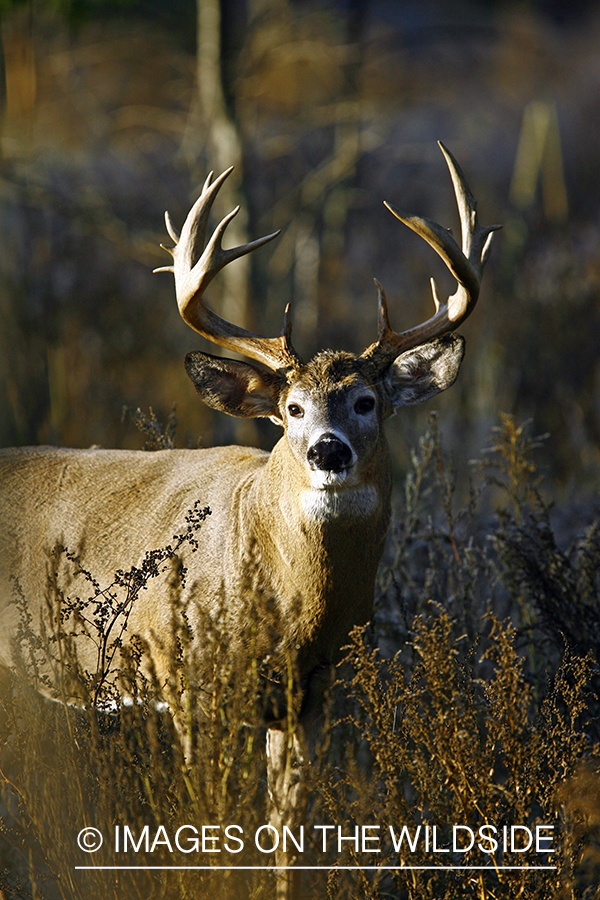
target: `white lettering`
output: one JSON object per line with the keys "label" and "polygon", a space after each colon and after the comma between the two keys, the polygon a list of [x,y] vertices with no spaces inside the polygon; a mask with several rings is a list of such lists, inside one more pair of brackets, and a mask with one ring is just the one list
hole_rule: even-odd
{"label": "white lettering", "polygon": [[225,837],[236,842],[240,845],[238,849],[234,849],[225,842],[225,849],[229,852],[234,853],[238,853],[242,851],[244,847],[244,843],[240,838],[235,835],[230,833],[233,829],[238,830],[243,835],[243,830],[240,826],[236,825],[232,825],[225,828]]}
{"label": "white lettering", "polygon": [[332,830],[336,827],[333,825],[315,825],[314,828],[316,830],[321,829],[323,832],[323,842],[322,847],[324,853],[327,849],[326,847],[327,831],[331,829]]}
{"label": "white lettering", "polygon": [[[455,825],[453,828],[453,852],[467,852],[472,849],[475,841],[475,836],[471,828],[467,826]],[[459,831],[469,832],[468,833],[470,837],[470,842],[468,846],[458,846],[458,840],[457,840]]]}
{"label": "white lettering", "polygon": [[498,847],[498,841],[490,835],[486,833],[486,830],[491,830],[495,834],[497,834],[497,829],[493,826],[490,825],[480,826],[478,834],[481,840],[489,842],[490,849],[486,849],[481,843],[478,843],[478,848],[484,853],[491,854],[495,853]]}
{"label": "white lettering", "polygon": [[208,846],[209,843],[214,845],[215,843],[219,841],[219,836],[210,834],[211,831],[220,831],[220,826],[202,825],[202,852],[221,852],[220,847]]}
{"label": "white lettering", "polygon": [[[279,845],[279,833],[275,827],[269,824],[260,827],[255,834],[255,844],[261,853],[270,853],[277,849]],[[263,848],[259,841],[259,837],[263,831],[267,831],[267,830],[274,833],[274,845],[270,848]]]}
{"label": "white lettering", "polygon": [[[533,841],[533,836],[531,831],[526,826],[514,825],[510,828],[511,834],[511,840],[510,844],[511,848],[511,852],[526,852],[531,848]],[[516,835],[519,831],[527,833],[528,841],[526,846],[516,846]]]}
{"label": "white lettering", "polygon": [[552,842],[554,837],[553,834],[547,835],[543,835],[540,833],[542,830],[554,832],[554,826],[541,825],[537,825],[535,830],[536,832],[536,853],[544,852],[549,853],[553,853],[556,851],[551,847],[544,848],[540,846],[540,841],[548,841]]}
{"label": "white lettering", "polygon": [[[189,825],[184,825],[177,829],[175,836],[175,842],[177,849],[184,853],[198,852],[199,848],[199,842],[197,829],[193,826]],[[187,838],[187,847],[181,845],[179,840],[180,834],[187,830],[192,830],[194,837]]]}
{"label": "white lettering", "polygon": [[380,853],[381,849],[378,847],[371,847],[366,845],[375,842],[379,843],[379,835],[370,835],[366,833],[369,831],[380,831],[380,826],[362,826],[361,832],[362,834],[362,852]]}
{"label": "white lettering", "polygon": [[338,853],[342,853],[342,841],[347,841],[354,842],[355,846],[355,852],[359,853],[359,828],[358,824],[355,828],[355,835],[354,837],[342,835],[342,827],[338,825]]}
{"label": "white lettering", "polygon": [[158,845],[162,845],[168,847],[169,852],[172,853],[173,851],[172,846],[169,839],[164,826],[161,825],[157,830],[154,840],[150,849],[150,852],[153,853]]}
{"label": "white lettering", "polygon": [[389,829],[393,844],[395,853],[400,852],[403,840],[406,838],[406,840],[412,853],[416,852],[421,829],[421,825],[416,827],[414,837],[411,841],[411,835],[407,826],[403,826],[398,839],[396,836],[393,827],[389,825]]}
{"label": "white lettering", "polygon": [[145,825],[143,829],[138,843],[136,844],[130,829],[129,826],[124,826],[123,835],[123,844],[124,842],[123,852],[127,852],[128,842],[128,838],[131,842],[133,852],[138,853],[143,841],[145,845],[145,852],[149,853],[149,826]]}
{"label": "white lettering", "polygon": [[437,826],[433,826],[433,845],[432,849],[434,853],[438,853],[445,852],[449,853],[450,852],[449,848],[437,848]]}
{"label": "white lettering", "polygon": [[287,837],[289,836],[290,839],[300,853],[304,852],[304,825],[300,826],[300,843],[297,842],[293,834],[287,825],[284,825],[283,830],[283,851],[286,852],[287,848]]}

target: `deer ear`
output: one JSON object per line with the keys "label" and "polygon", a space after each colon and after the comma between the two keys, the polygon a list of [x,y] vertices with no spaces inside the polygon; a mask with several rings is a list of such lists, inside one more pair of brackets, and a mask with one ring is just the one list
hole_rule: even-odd
{"label": "deer ear", "polygon": [[400,355],[390,366],[384,380],[384,386],[391,403],[394,407],[419,403],[450,387],[456,379],[464,354],[465,342],[463,337],[452,332]]}
{"label": "deer ear", "polygon": [[185,368],[202,400],[210,407],[234,416],[243,417],[280,417],[278,402],[282,382],[276,374],[265,371],[245,362],[215,357],[199,351],[187,353],[185,360]]}

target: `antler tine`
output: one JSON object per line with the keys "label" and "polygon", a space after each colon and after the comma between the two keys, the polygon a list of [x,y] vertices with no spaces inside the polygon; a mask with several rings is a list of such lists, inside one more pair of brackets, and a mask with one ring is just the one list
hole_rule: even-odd
{"label": "antler tine", "polygon": [[262,337],[223,319],[205,305],[202,296],[209,283],[224,266],[274,239],[280,232],[276,232],[231,249],[222,249],[222,239],[228,225],[239,211],[239,206],[226,215],[218,225],[205,246],[206,227],[214,200],[222,184],[232,171],[231,166],[212,183],[212,171],[208,176],[199,197],[188,214],[179,237],[167,213],[165,218],[168,232],[176,245],[172,248],[163,247],[173,256],[173,265],[156,268],[154,272],[169,271],[174,273],[177,300],[180,313],[185,322],[204,337],[223,347],[259,361],[274,370],[296,367],[300,361],[291,344],[291,327],[288,308],[285,313],[284,326],[279,336],[271,338]]}
{"label": "antler tine", "polygon": [[386,206],[397,218],[427,241],[443,260],[458,282],[458,290],[443,303],[440,299],[435,279],[431,279],[432,292],[436,311],[432,317],[415,327],[401,333],[395,332],[390,328],[383,289],[378,284],[380,315],[380,329],[377,342],[366,349],[362,356],[384,366],[400,354],[457,328],[471,313],[477,302],[483,269],[488,257],[494,232],[500,229],[502,225],[482,226],[478,223],[475,199],[458,164],[452,155],[442,143],[438,142],[447,163],[452,179],[458,207],[461,225],[462,247],[460,247],[451,232],[430,219],[403,214],[386,201]]}

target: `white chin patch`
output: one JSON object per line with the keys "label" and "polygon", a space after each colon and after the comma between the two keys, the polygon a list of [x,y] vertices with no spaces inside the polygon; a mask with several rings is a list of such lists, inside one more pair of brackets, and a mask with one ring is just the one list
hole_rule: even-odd
{"label": "white chin patch", "polygon": [[[343,480],[335,482],[330,481],[321,488],[315,488],[303,491],[301,497],[302,508],[305,515],[309,518],[322,521],[339,517],[362,517],[370,515],[376,510],[379,499],[378,493],[375,487],[371,485],[343,488]],[[328,473],[329,478],[336,475],[336,473]],[[337,473],[338,478],[345,473]]]}
{"label": "white chin patch", "polygon": [[311,479],[313,487],[316,491],[326,490],[344,484],[348,479],[350,470],[344,469],[339,472],[316,470],[311,471]]}

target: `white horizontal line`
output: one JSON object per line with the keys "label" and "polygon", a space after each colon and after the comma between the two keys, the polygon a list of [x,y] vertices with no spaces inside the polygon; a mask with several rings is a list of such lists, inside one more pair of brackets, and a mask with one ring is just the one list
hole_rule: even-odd
{"label": "white horizontal line", "polygon": [[433,865],[413,866],[409,865],[389,866],[360,866],[356,865],[342,866],[205,866],[185,866],[181,865],[161,866],[75,866],[75,870],[192,870],[197,871],[202,870],[211,871],[226,870],[230,871],[235,870],[245,871],[254,870],[268,871],[287,870],[336,870],[387,871],[416,870],[462,870],[466,871],[479,870],[493,872],[511,870],[557,870],[557,866],[532,865],[518,866],[493,866],[489,865],[475,866],[439,866]]}

